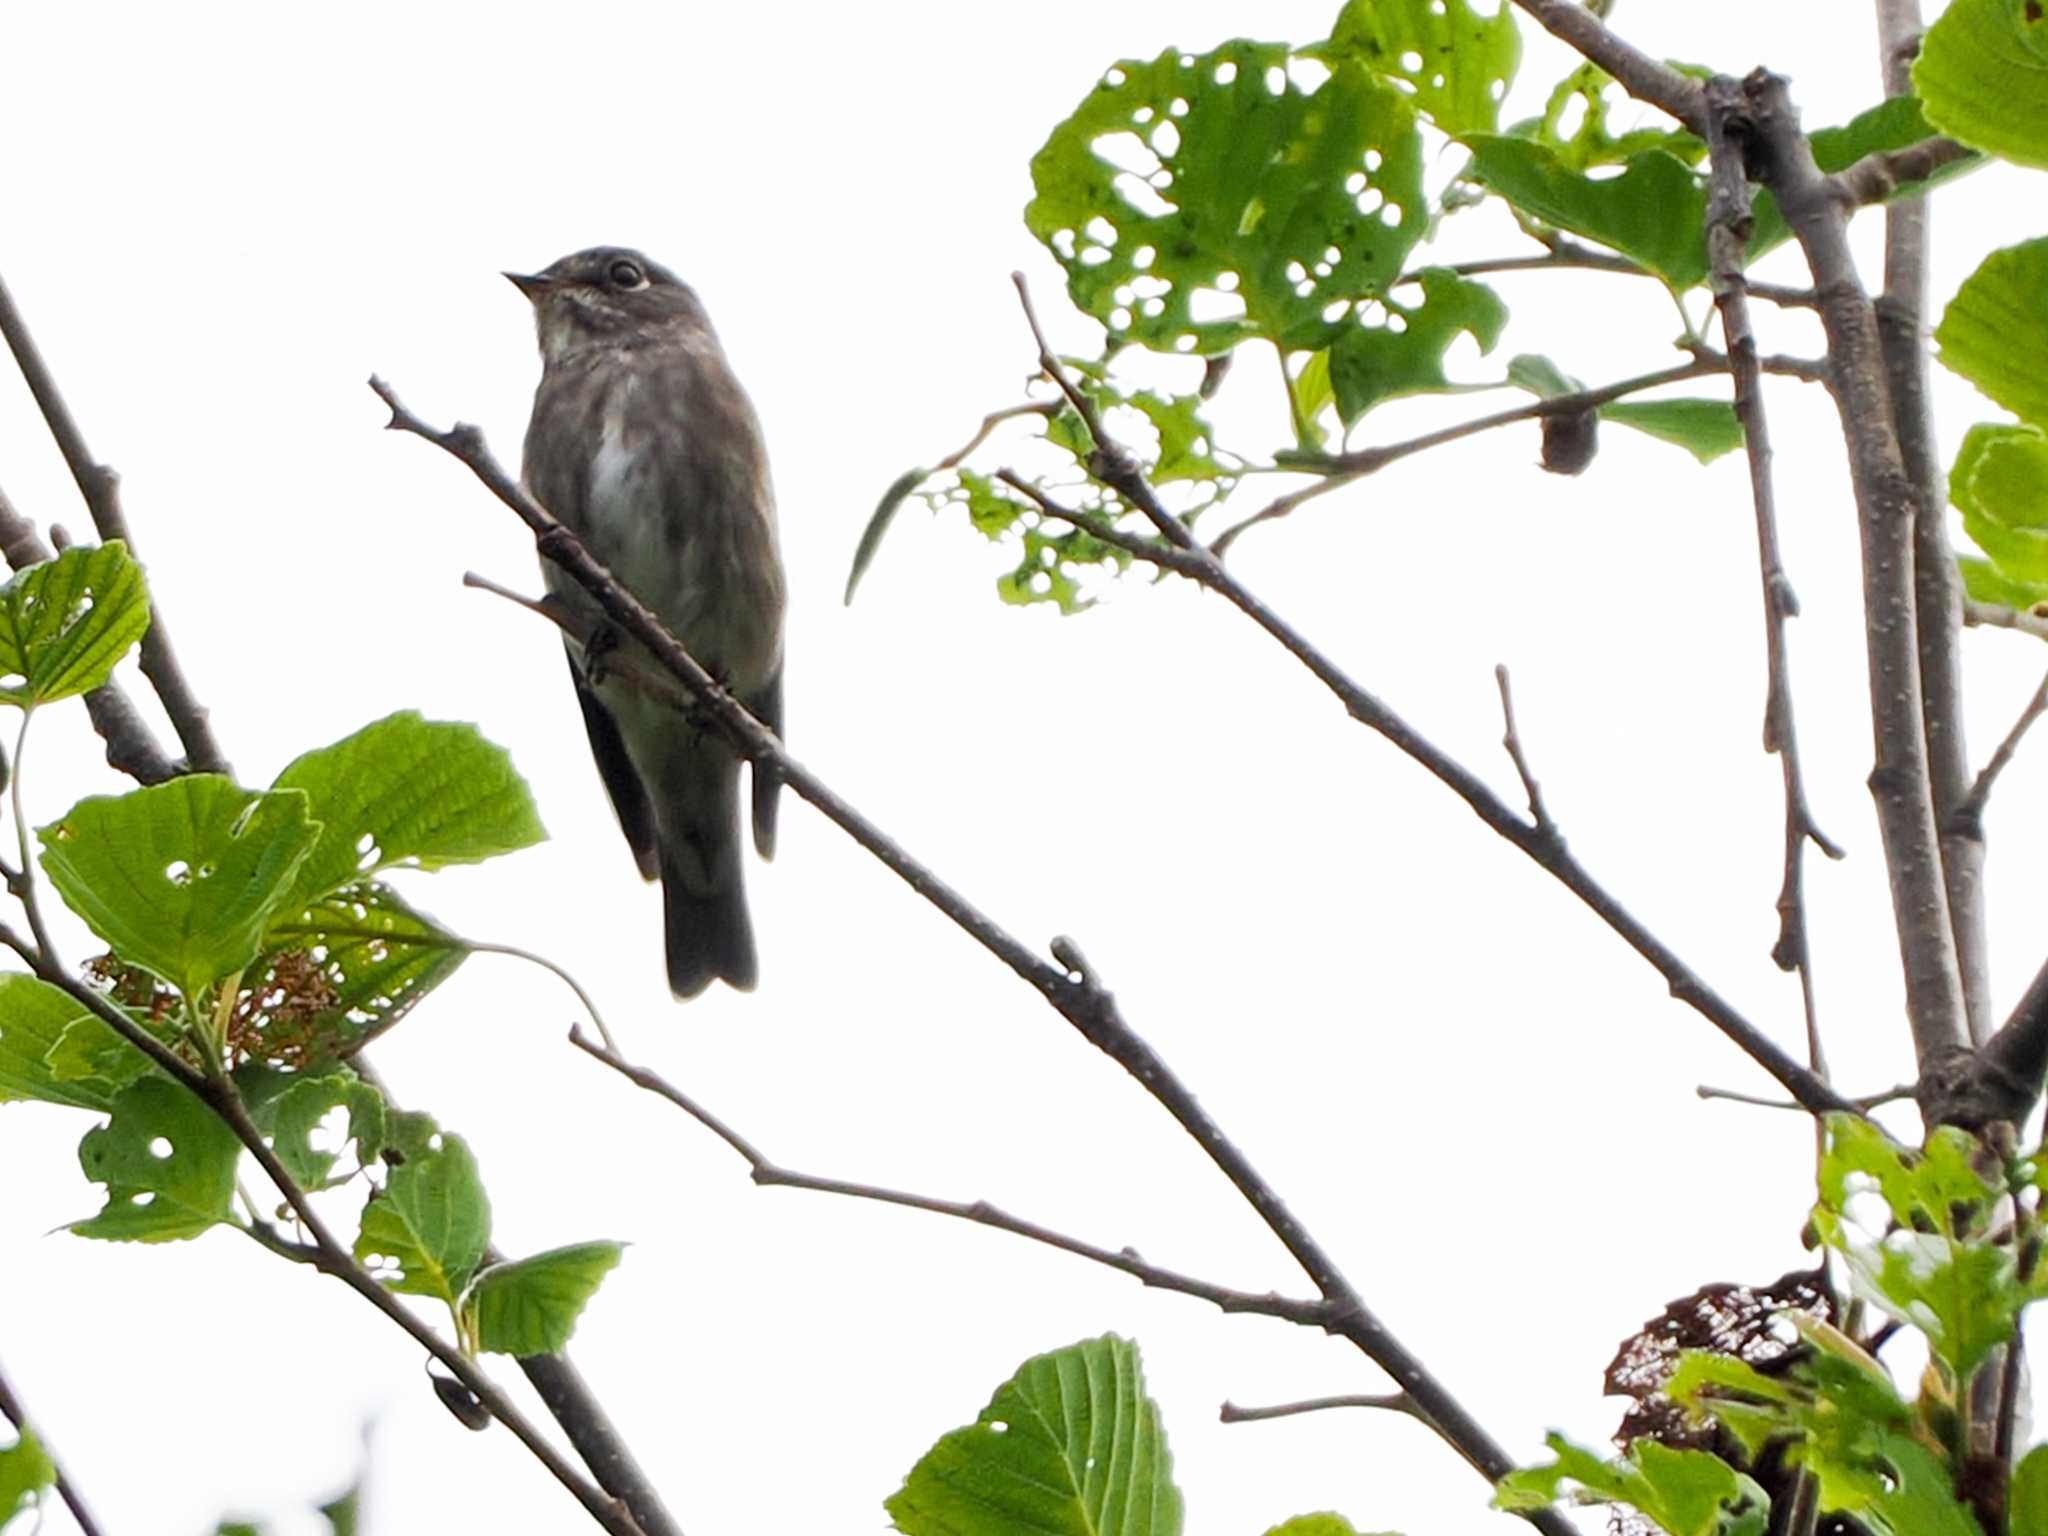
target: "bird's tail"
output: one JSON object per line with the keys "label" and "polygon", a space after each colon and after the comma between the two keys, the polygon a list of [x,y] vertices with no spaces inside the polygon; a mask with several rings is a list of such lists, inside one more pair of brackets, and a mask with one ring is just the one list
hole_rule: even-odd
{"label": "bird's tail", "polygon": [[694,998],[716,979],[741,991],[753,989],[759,968],[744,886],[738,812],[738,774],[736,761],[700,757],[666,805],[658,857],[664,897],[667,968],[672,991],[678,998]]}

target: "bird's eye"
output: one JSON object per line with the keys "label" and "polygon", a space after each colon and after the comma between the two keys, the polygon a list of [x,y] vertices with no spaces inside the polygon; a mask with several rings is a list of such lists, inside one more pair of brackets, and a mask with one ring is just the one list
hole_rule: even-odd
{"label": "bird's eye", "polygon": [[639,265],[627,260],[614,261],[609,270],[608,275],[611,282],[618,287],[626,289],[636,289],[646,285],[646,278]]}

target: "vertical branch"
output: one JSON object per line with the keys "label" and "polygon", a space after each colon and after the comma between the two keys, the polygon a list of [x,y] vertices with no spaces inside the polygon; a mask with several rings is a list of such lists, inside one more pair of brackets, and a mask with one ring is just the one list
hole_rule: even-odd
{"label": "vertical branch", "polygon": [[1829,381],[1845,438],[1858,512],[1875,755],[1869,786],[1876,805],[1903,965],[1909,1019],[1918,1062],[1936,1103],[1941,1077],[1954,1071],[1967,1049],[1962,985],[1937,833],[1930,768],[1922,715],[1915,572],[1915,523],[1921,498],[1906,468],[1894,424],[1874,309],[1856,272],[1846,237],[1847,201],[1841,189],[1818,170],[1783,79],[1758,69],[1743,84],[1756,167],[1771,188],[1809,263],[1828,344]]}
{"label": "vertical branch", "polygon": [[[139,560],[120,504],[117,474],[92,456],[4,281],[0,281],[0,330],[87,505],[102,541],[122,540]],[[183,745],[189,766],[197,772],[232,772],[212,732],[205,708],[199,704],[176,660],[159,608],[152,598],[149,625],[140,646],[140,668],[162,702]]]}
{"label": "vertical branch", "polygon": [[[1900,452],[1917,497],[1914,531],[1915,618],[1922,687],[1921,704],[1948,903],[1954,932],[1970,1041],[1980,1046],[1992,1033],[1983,877],[1985,849],[1981,822],[1957,814],[1972,785],[1963,720],[1959,651],[1962,593],[1947,529],[1945,488],[1928,395],[1927,309],[1930,206],[1924,194],[1893,201],[1886,206],[1884,291],[1875,304],[1879,338]],[[1877,15],[1885,91],[1889,98],[1912,94],[1911,70],[1922,30],[1920,0],[1877,0]]]}
{"label": "vertical branch", "polygon": [[1819,1030],[1803,888],[1804,851],[1809,839],[1831,857],[1842,856],[1814,822],[1803,784],[1787,655],[1787,621],[1798,613],[1797,599],[1783,564],[1776,519],[1770,445],[1756,341],[1750,320],[1743,263],[1750,225],[1750,193],[1743,146],[1748,132],[1741,83],[1725,76],[1707,82],[1705,93],[1712,182],[1707,235],[1712,286],[1733,380],[1734,405],[1744,433],[1756,525],[1766,638],[1767,684],[1763,738],[1765,751],[1778,757],[1783,781],[1783,874],[1776,904],[1781,926],[1771,955],[1780,968],[1797,974],[1800,983],[1810,1066],[1825,1080],[1827,1072]]}

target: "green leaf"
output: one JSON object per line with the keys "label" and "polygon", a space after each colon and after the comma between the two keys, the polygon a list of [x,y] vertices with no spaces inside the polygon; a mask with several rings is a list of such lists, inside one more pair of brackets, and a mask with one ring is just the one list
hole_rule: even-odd
{"label": "green leaf", "polygon": [[318,1513],[328,1521],[332,1536],[357,1536],[360,1516],[360,1486],[350,1488],[332,1500],[318,1507]]}
{"label": "green leaf", "polygon": [[1914,88],[1931,122],[1953,138],[2023,165],[2048,169],[2048,18],[2038,0],[1953,0],[1925,34],[1913,71]]}
{"label": "green leaf", "polygon": [[342,888],[274,920],[266,935],[264,952],[248,990],[253,1009],[240,1040],[246,1050],[265,1059],[310,1068],[345,1054],[390,1028],[459,968],[470,952],[466,944],[411,907],[387,885],[369,882]]}
{"label": "green leaf", "polygon": [[[1978,424],[1967,432],[1949,476],[1949,498],[1962,514],[1965,532],[1989,557],[2005,580],[2027,587],[2048,583],[2048,469],[2048,435],[2030,426]],[[2031,600],[2008,606],[2029,607]]]}
{"label": "green leaf", "polygon": [[1400,94],[1352,59],[1336,59],[1329,78],[1308,94],[1287,78],[1288,47],[1237,40],[1201,56],[1169,50],[1151,61],[1127,60],[1113,67],[1032,160],[1035,195],[1025,212],[1026,224],[1063,264],[1074,304],[1106,326],[1112,342],[1212,355],[1257,335],[1290,349],[1318,347],[1337,333],[1324,308],[1385,289],[1429,223],[1415,111]]}
{"label": "green leaf", "polygon": [[35,1100],[100,1111],[110,1110],[121,1085],[88,1075],[68,1074],[52,1066],[50,1056],[73,1025],[92,1026],[136,1056],[140,1055],[62,990],[21,973],[0,973],[0,1101]]}
{"label": "green leaf", "polygon": [[[80,1017],[65,1028],[44,1058],[52,1078],[71,1092],[104,1100],[90,1107],[106,1109],[131,1084],[157,1071],[150,1058],[97,1016]],[[141,1029],[152,1030],[148,1020],[130,1015]],[[162,1034],[160,1025],[152,1033]]]}
{"label": "green leaf", "polygon": [[1935,332],[1940,361],[1973,384],[1982,393],[2023,420],[2048,430],[2048,373],[2039,362],[2048,352],[2048,237],[1992,252],[1982,261],[1948,305]]}
{"label": "green leaf", "polygon": [[1965,556],[1957,556],[1966,596],[1972,601],[2010,608],[2020,612],[2030,612],[2039,605],[2048,605],[2048,583],[2035,584],[2015,581],[2007,577],[1988,561]]}
{"label": "green leaf", "polygon": [[[1862,112],[1845,125],[1815,130],[1809,138],[1818,168],[1828,175],[1840,171],[1868,155],[1903,149],[1935,135],[1914,96],[1892,97]],[[1769,190],[1758,189],[1752,204],[1752,226],[1746,254],[1751,262],[1792,237]],[[1885,197],[1884,203],[1917,196],[1984,163],[1982,156],[1972,155],[1942,167],[1926,178],[1899,181]]]}
{"label": "green leaf", "polygon": [[490,1210],[472,1154],[459,1136],[444,1134],[439,1144],[391,1169],[385,1186],[367,1204],[353,1252],[364,1262],[384,1261],[380,1278],[392,1291],[436,1297],[453,1307],[481,1260],[490,1236]]}
{"label": "green leaf", "polygon": [[1564,373],[1546,357],[1534,354],[1521,354],[1511,360],[1507,370],[1507,383],[1545,399],[1577,392],[1583,387],[1579,381]]}
{"label": "green leaf", "polygon": [[314,1148],[310,1136],[335,1108],[344,1109],[348,1118],[348,1139],[356,1144],[358,1164],[367,1165],[380,1155],[385,1128],[385,1103],[377,1089],[346,1067],[337,1066],[316,1075],[282,1072],[255,1061],[238,1068],[234,1077],[255,1126],[271,1140],[272,1148],[296,1184],[309,1191],[326,1188],[339,1153]]}
{"label": "green leaf", "polygon": [[1639,402],[1619,401],[1599,408],[1602,419],[1632,428],[1685,449],[1703,464],[1743,447],[1743,431],[1732,406],[1725,401],[1685,398]]}
{"label": "green leaf", "polygon": [[1306,55],[1328,61],[1353,58],[1378,75],[1393,80],[1423,114],[1448,135],[1495,129],[1500,102],[1513,80],[1522,50],[1512,11],[1503,5],[1490,18],[1476,13],[1467,0],[1347,0],[1328,41],[1303,50]]}
{"label": "green leaf", "polygon": [[[1633,110],[1633,105],[1618,88],[1613,77],[1591,62],[1578,65],[1550,91],[1542,117],[1513,125],[1507,132],[1549,148],[1569,170],[1584,171],[1597,166],[1620,164],[1649,149],[1662,149],[1689,165],[1696,165],[1706,158],[1705,142],[1682,128],[1646,127],[1614,135],[1608,127],[1610,113],[1617,101]],[[1567,120],[1576,118],[1571,133],[1563,131]]]}
{"label": "green leaf", "polygon": [[305,791],[322,834],[292,888],[291,903],[305,903],[395,864],[426,869],[480,861],[535,845],[545,838],[529,789],[502,749],[484,739],[473,725],[427,721],[413,711],[400,711],[330,746],[303,754],[279,775],[273,789]]}
{"label": "green leaf", "polygon": [[2036,1446],[2023,1457],[2013,1471],[2008,1496],[2008,1536],[2048,1536],[2048,1446]]}
{"label": "green leaf", "polygon": [[884,492],[861,535],[851,564],[842,599],[843,605],[850,606],[859,583],[878,552],[880,544],[901,505],[933,471],[921,466],[904,472]]}
{"label": "green leaf", "polygon": [[1332,1512],[1319,1512],[1294,1517],[1269,1529],[1264,1536],[1363,1536],[1347,1518]]}
{"label": "green leaf", "polygon": [[944,1435],[917,1464],[885,1506],[897,1529],[911,1536],[1012,1536],[1021,1531],[1057,1533],[1061,1536],[1176,1536],[1182,1525],[1182,1499],[1170,1476],[1170,1459],[1155,1405],[1146,1397],[1137,1347],[1124,1339],[1107,1335],[1028,1360],[996,1393],[974,1424]]}
{"label": "green leaf", "polygon": [[462,1299],[462,1310],[473,1320],[472,1334],[481,1350],[524,1357],[555,1352],[565,1347],[586,1304],[622,1256],[625,1244],[609,1241],[593,1241],[554,1249],[521,1260],[492,1265],[476,1273]]}
{"label": "green leaf", "polygon": [[1703,283],[1707,270],[1704,238],[1706,194],[1701,178],[1683,161],[1662,148],[1633,155],[1619,176],[1596,178],[1572,169],[1552,150],[1524,139],[1475,133],[1462,139],[1473,154],[1471,175],[1526,214],[1615,249],[1662,278],[1675,293]]}
{"label": "green leaf", "polygon": [[1675,1449],[1644,1437],[1632,1443],[1627,1458],[1608,1462],[1554,1433],[1546,1441],[1558,1459],[1550,1465],[1516,1471],[1501,1481],[1493,1504],[1505,1510],[1531,1510],[1557,1501],[1567,1483],[1575,1484],[1595,1501],[1623,1503],[1633,1508],[1674,1536],[1762,1536],[1768,1522],[1769,1497],[1757,1483],[1708,1451]]}
{"label": "green leaf", "polygon": [[88,1132],[80,1144],[79,1160],[88,1179],[107,1185],[106,1205],[99,1214],[69,1227],[76,1235],[110,1240],[156,1242],[188,1239],[229,1218],[240,1145],[233,1132],[190,1092],[167,1079],[151,1077],[135,1082],[116,1099],[109,1123]]}
{"label": "green leaf", "polygon": [[242,967],[257,955],[263,931],[320,832],[300,792],[246,792],[219,775],[192,775],[118,796],[82,800],[61,820],[39,829],[43,867],[64,901],[123,959],[156,973],[192,1000],[209,983]]}
{"label": "green leaf", "polygon": [[104,683],[115,665],[149,628],[149,608],[141,570],[128,556],[125,545],[118,541],[97,547],[77,547],[22,571],[0,589],[0,701],[25,708],[86,692]]}
{"label": "green leaf", "polygon": [[18,1428],[14,1444],[0,1450],[0,1527],[4,1527],[18,1513],[41,1502],[41,1495],[56,1484],[56,1468],[31,1429],[25,1424]]}
{"label": "green leaf", "polygon": [[[1489,287],[1442,268],[1422,268],[1383,299],[1384,313],[1372,306],[1361,307],[1329,349],[1329,379],[1341,420],[1347,429],[1377,403],[1398,396],[1452,387],[1443,370],[1443,355],[1460,335],[1471,334],[1482,353],[1491,351],[1507,319],[1507,307]],[[1396,296],[1421,290],[1412,307]]]}

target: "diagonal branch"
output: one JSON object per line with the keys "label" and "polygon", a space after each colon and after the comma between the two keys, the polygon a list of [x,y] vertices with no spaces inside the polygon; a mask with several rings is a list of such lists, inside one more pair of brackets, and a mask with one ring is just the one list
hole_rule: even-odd
{"label": "diagonal branch", "polygon": [[1606,27],[1593,10],[1577,0],[1513,0],[1516,5],[1539,24],[1614,77],[1630,95],[1662,109],[1700,137],[1706,136],[1706,109],[1701,84],[1635,48]]}
{"label": "diagonal branch", "polygon": [[1771,955],[1781,969],[1795,972],[1800,982],[1809,1064],[1824,1077],[1827,1069],[1819,1029],[1804,893],[1804,852],[1809,841],[1835,859],[1843,855],[1815,824],[1805,790],[1799,758],[1786,631],[1799,606],[1782,560],[1771,471],[1772,452],[1743,269],[1751,222],[1751,199],[1743,146],[1746,124],[1740,83],[1719,75],[1706,84],[1711,186],[1707,231],[1711,283],[1732,373],[1735,411],[1742,426],[1752,492],[1765,623],[1767,681],[1763,738],[1765,751],[1778,756],[1783,784],[1783,870],[1777,904],[1780,931]]}
{"label": "diagonal branch", "polygon": [[[73,1517],[81,1536],[101,1536],[102,1529],[94,1519],[75,1485],[69,1480],[48,1444],[37,1437],[43,1454],[52,1472],[56,1490]],[[21,1435],[29,1432],[26,1416],[21,1404],[4,1376],[0,1374],[0,1413]]]}
{"label": "diagonal branch", "polygon": [[[459,460],[534,532],[539,553],[592,595],[620,631],[645,646],[664,671],[681,683],[693,700],[695,716],[751,762],[769,765],[793,792],[817,809],[1036,991],[1089,1042],[1123,1067],[1192,1136],[1308,1275],[1332,1309],[1324,1328],[1352,1342],[1414,1398],[1442,1437],[1492,1483],[1514,1469],[1515,1461],[1373,1313],[1331,1258],[1166,1063],[1123,1019],[1114,999],[1068,944],[1055,945],[1060,964],[1048,963],[987,917],[788,754],[778,739],[714,681],[647,609],[494,459],[478,428],[464,424],[439,432],[411,413],[385,383],[373,378],[370,385],[391,410],[390,428],[418,436]],[[1533,1511],[1526,1517],[1548,1536],[1571,1536],[1571,1526],[1553,1511]]]}
{"label": "diagonal branch", "polygon": [[[139,560],[119,499],[117,474],[94,458],[4,281],[0,281],[0,330],[89,509],[102,541],[121,540]],[[140,668],[161,700],[184,747],[188,764],[194,771],[228,773],[232,771],[211,730],[206,710],[198,703],[177,662],[161,612],[152,597],[149,626],[140,645]]]}
{"label": "diagonal branch", "polygon": [[921,1210],[1008,1232],[1133,1276],[1146,1286],[1178,1292],[1213,1304],[1226,1313],[1256,1313],[1308,1326],[1327,1327],[1334,1318],[1331,1302],[1249,1292],[1196,1278],[1146,1262],[1133,1248],[1108,1249],[1015,1216],[985,1201],[954,1201],[794,1170],[775,1163],[738,1133],[659,1074],[630,1061],[572,1028],[570,1042],[643,1089],[668,1101],[715,1135],[746,1162],[755,1185],[804,1189]]}

